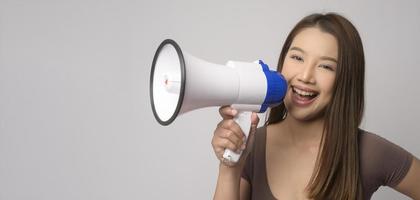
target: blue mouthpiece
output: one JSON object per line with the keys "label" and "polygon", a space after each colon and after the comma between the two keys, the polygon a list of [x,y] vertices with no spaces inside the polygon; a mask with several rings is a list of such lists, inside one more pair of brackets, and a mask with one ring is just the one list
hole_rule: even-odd
{"label": "blue mouthpiece", "polygon": [[262,105],[261,106],[260,111],[261,113],[266,111],[268,107],[271,107],[277,105],[282,102],[285,95],[286,95],[287,89],[287,82],[283,76],[279,73],[275,71],[271,71],[267,65],[261,60],[259,60],[259,62],[266,77],[267,83],[267,90],[265,99]]}

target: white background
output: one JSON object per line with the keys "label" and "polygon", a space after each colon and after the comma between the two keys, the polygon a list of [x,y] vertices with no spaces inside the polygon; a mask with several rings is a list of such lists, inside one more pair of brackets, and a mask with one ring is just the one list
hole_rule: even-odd
{"label": "white background", "polygon": [[[178,42],[183,50],[203,59],[223,65],[227,60],[250,61],[262,59],[274,69],[286,35],[301,18],[314,12],[335,11],[349,18],[359,30],[364,44],[366,59],[366,109],[363,128],[378,134],[399,145],[419,157],[420,117],[419,63],[420,29],[420,3],[416,1],[311,1],[238,1],[198,1],[176,0],[172,1],[86,0],[58,1],[0,0],[0,200],[149,199],[211,199],[215,185],[218,164],[210,144],[214,128],[220,119],[216,108],[206,108],[180,116],[170,127],[162,127],[154,120],[149,101],[149,78],[152,59],[156,48],[163,39],[172,38]],[[382,200],[407,199],[391,189],[383,188],[373,195],[373,199]]]}

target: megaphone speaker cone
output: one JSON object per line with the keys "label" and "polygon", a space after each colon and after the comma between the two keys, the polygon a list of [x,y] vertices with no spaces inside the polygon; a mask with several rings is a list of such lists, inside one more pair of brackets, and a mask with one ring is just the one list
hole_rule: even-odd
{"label": "megaphone speaker cone", "polygon": [[162,125],[168,125],[172,123],[180,112],[185,92],[186,71],[185,68],[185,60],[179,45],[174,41],[170,39],[165,39],[159,46],[154,56],[150,76],[150,84],[149,86],[151,106],[156,120]]}

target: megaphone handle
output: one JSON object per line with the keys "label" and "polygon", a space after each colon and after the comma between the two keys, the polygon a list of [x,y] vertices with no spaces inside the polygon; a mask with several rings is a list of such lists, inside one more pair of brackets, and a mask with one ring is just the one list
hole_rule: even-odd
{"label": "megaphone handle", "polygon": [[[251,125],[251,118],[252,112],[246,111],[239,111],[237,115],[234,117],[234,121],[237,123],[238,123],[245,135],[245,141],[244,141],[245,143],[247,139],[250,131]],[[226,161],[235,163],[238,162],[239,159],[242,153],[242,150],[239,154],[229,149],[225,149],[225,151],[223,155],[223,158],[227,160]]]}

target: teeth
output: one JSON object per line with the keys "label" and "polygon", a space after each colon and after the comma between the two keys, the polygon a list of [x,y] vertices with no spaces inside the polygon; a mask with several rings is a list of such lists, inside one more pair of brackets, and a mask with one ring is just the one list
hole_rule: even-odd
{"label": "teeth", "polygon": [[294,91],[298,94],[304,96],[314,96],[317,94],[313,92],[304,91],[297,88],[294,88]]}

